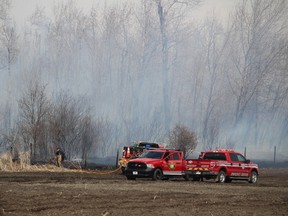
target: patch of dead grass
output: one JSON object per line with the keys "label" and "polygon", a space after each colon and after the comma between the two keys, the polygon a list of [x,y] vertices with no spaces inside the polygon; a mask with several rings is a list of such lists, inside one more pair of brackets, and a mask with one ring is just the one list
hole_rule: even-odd
{"label": "patch of dead grass", "polygon": [[53,164],[43,164],[45,165],[39,164],[35,165],[31,165],[30,160],[30,156],[29,152],[21,152],[20,151],[18,160],[14,161],[11,154],[9,153],[4,153],[0,155],[0,171],[9,172],[29,171],[33,172],[37,171],[41,172],[45,171],[54,172],[59,172],[68,171],[70,170],[63,167],[58,167]]}

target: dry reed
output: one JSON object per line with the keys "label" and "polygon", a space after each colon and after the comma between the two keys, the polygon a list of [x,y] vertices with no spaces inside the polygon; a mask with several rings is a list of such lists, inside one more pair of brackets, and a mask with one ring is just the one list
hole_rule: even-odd
{"label": "dry reed", "polygon": [[13,160],[12,155],[9,153],[4,153],[0,155],[0,172],[2,171],[6,172],[33,171],[31,172],[40,171],[45,171],[54,172],[61,171],[59,172],[67,171],[69,170],[62,167],[57,167],[53,164],[49,164],[41,165],[40,164],[36,165],[31,165],[30,160],[30,153],[28,152],[19,152],[19,156],[17,160]]}

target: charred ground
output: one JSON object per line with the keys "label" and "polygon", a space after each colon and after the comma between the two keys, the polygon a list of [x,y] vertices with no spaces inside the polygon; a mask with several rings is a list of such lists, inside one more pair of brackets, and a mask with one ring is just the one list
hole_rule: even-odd
{"label": "charred ground", "polygon": [[227,184],[219,184],[211,181],[203,182],[187,182],[183,179],[173,179],[166,181],[152,181],[147,179],[132,181],[128,181],[121,173],[104,174],[72,172],[0,172],[0,215],[107,215],[218,215],[287,215],[288,209],[288,169],[274,169],[270,168],[259,170],[261,171],[258,183],[254,185],[241,181],[237,181]]}

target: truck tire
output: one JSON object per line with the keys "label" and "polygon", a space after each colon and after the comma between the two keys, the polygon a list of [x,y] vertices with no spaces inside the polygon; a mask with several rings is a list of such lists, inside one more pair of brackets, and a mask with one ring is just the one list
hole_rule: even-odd
{"label": "truck tire", "polygon": [[249,182],[250,183],[254,183],[255,184],[256,183],[258,179],[258,175],[256,171],[252,171],[249,177],[248,183]]}
{"label": "truck tire", "polygon": [[161,170],[162,169],[157,168],[154,170],[153,177],[152,176],[153,180],[162,180],[163,174]]}
{"label": "truck tire", "polygon": [[218,174],[216,178],[216,182],[223,183],[225,183],[226,179],[226,175],[225,171],[221,170]]}
{"label": "truck tire", "polygon": [[185,180],[185,181],[189,181],[190,180],[190,176],[189,175],[185,175],[183,176]]}

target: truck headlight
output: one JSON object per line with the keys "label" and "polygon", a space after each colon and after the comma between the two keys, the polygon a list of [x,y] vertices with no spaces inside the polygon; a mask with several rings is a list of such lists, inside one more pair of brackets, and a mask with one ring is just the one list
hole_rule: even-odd
{"label": "truck headlight", "polygon": [[147,164],[147,168],[154,168],[154,165],[152,164]]}

